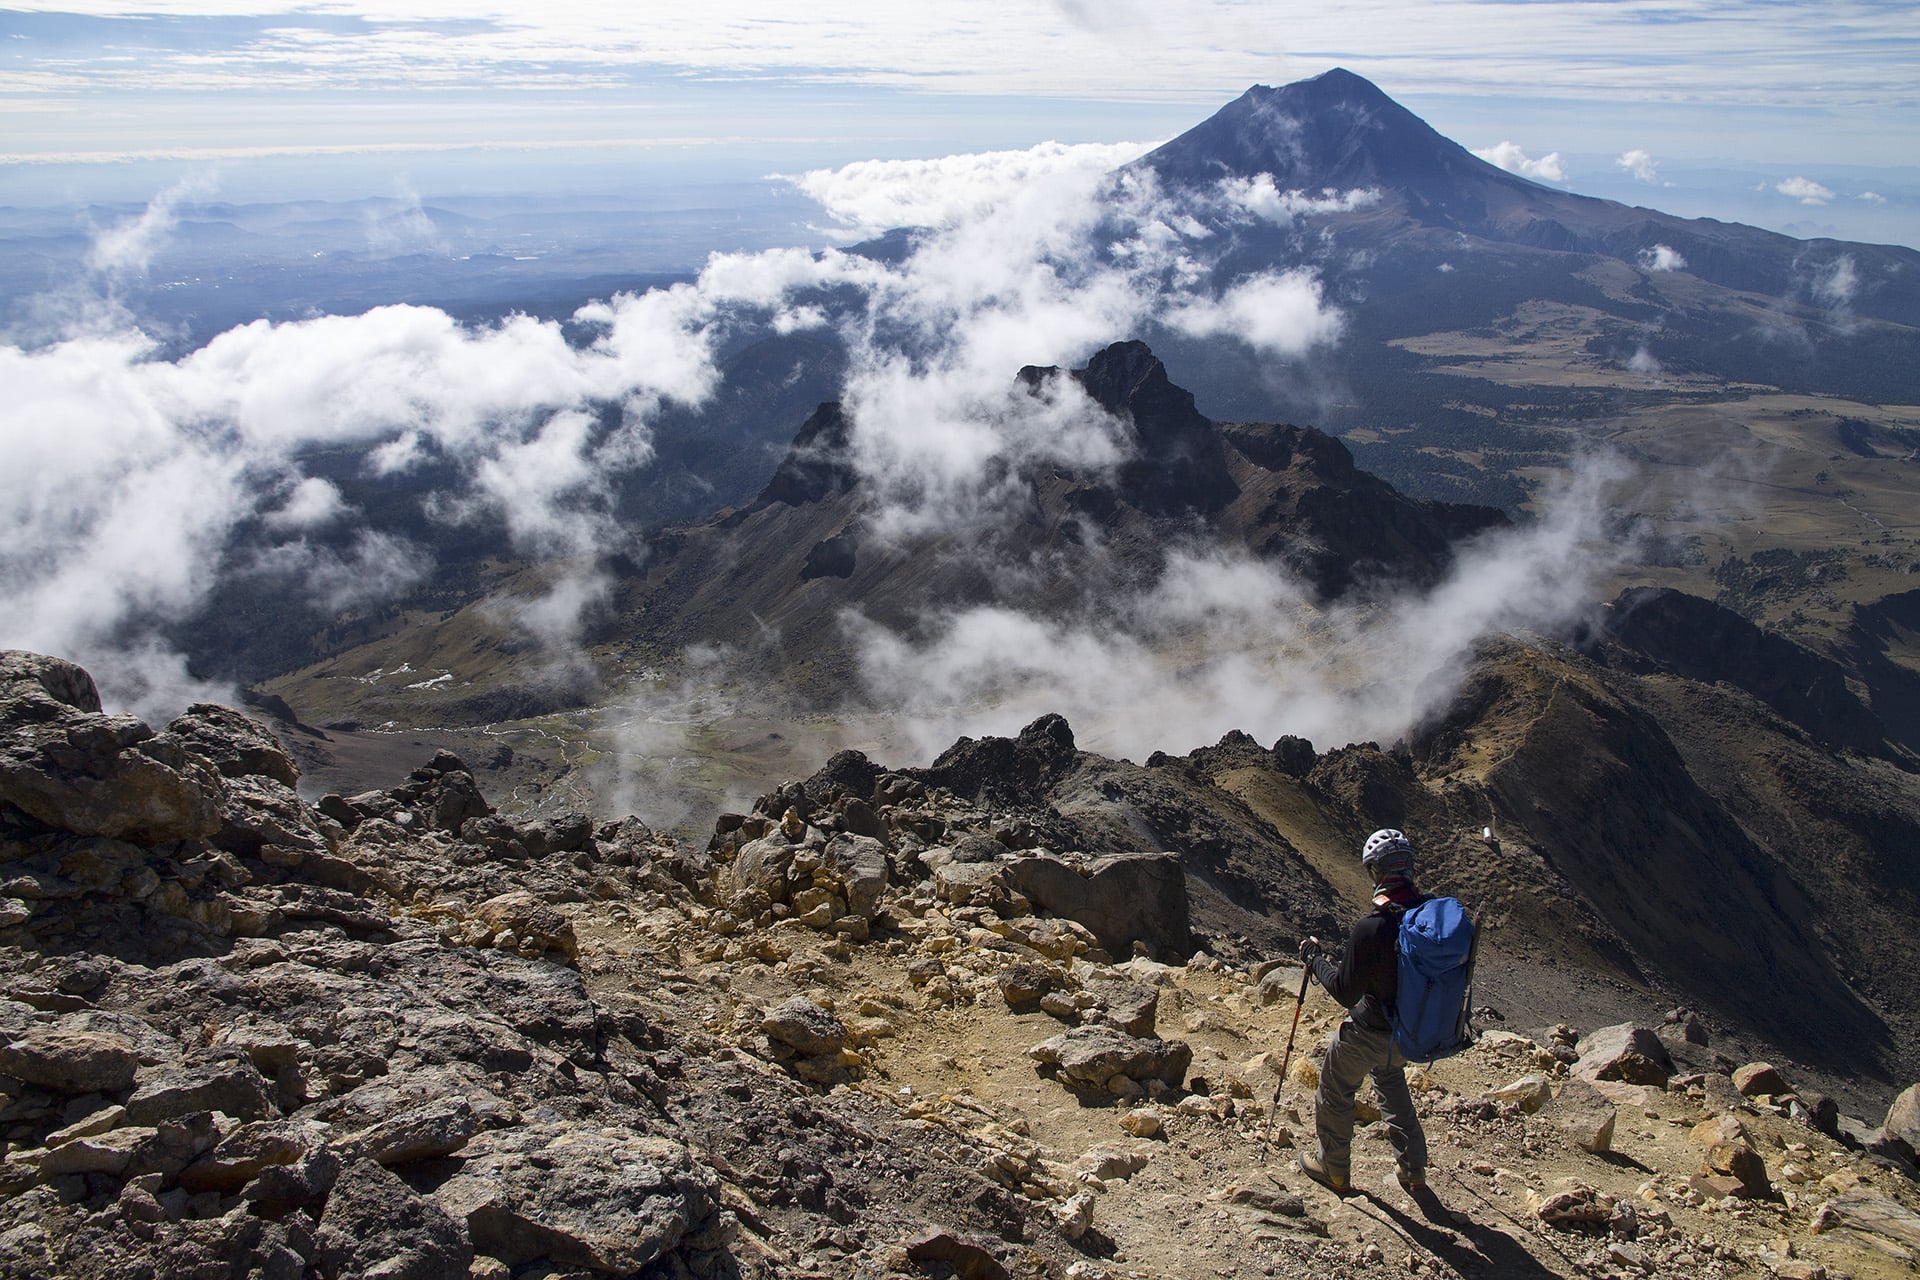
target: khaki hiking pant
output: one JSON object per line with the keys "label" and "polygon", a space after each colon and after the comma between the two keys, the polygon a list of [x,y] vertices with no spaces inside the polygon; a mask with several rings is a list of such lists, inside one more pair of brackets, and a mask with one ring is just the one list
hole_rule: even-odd
{"label": "khaki hiking pant", "polygon": [[1371,1073],[1383,1116],[1389,1127],[1389,1140],[1402,1167],[1413,1175],[1424,1175],[1427,1162],[1426,1142],[1403,1071],[1406,1061],[1393,1045],[1391,1033],[1359,1026],[1349,1016],[1337,1026],[1327,1045],[1316,1102],[1316,1126],[1321,1164],[1330,1174],[1350,1180],[1356,1093],[1363,1079]]}

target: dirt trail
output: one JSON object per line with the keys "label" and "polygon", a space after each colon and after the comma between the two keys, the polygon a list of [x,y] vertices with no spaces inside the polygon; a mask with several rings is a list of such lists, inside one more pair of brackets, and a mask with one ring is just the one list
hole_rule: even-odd
{"label": "dirt trail", "polygon": [[[1728,1275],[1893,1277],[1917,1273],[1909,1249],[1851,1229],[1813,1231],[1828,1201],[1865,1194],[1920,1208],[1909,1178],[1786,1116],[1780,1108],[1740,1097],[1725,1080],[1678,1090],[1610,1084],[1618,1116],[1609,1152],[1592,1155],[1541,1115],[1487,1096],[1532,1075],[1558,1086],[1566,1071],[1550,1054],[1551,1032],[1494,1031],[1466,1053],[1409,1072],[1431,1148],[1431,1191],[1416,1198],[1396,1184],[1384,1123],[1368,1124],[1367,1087],[1353,1155],[1355,1195],[1342,1201],[1295,1168],[1296,1144],[1311,1148],[1315,1064],[1341,1012],[1316,985],[1308,996],[1277,1117],[1267,1111],[1293,1011],[1291,969],[1262,984],[1205,956],[1182,968],[1135,960],[1114,975],[1157,986],[1157,1030],[1194,1048],[1185,1089],[1111,1105],[1086,1105],[1039,1070],[1026,1050],[1064,1029],[1049,1013],[1012,1010],[985,981],[953,1002],[932,996],[907,973],[932,938],[965,937],[968,923],[937,907],[859,945],[788,926],[716,943],[696,929],[671,928],[671,911],[615,932],[580,914],[584,973],[595,974],[595,953],[616,945],[626,973],[642,955],[670,960],[683,1015],[710,1033],[754,1025],[760,1010],[800,992],[849,1019],[865,1065],[862,1079],[826,1092],[884,1098],[905,1128],[954,1145],[990,1176],[1025,1189],[1041,1229],[1027,1232],[1031,1273],[1090,1280],[1185,1280],[1190,1277]],[[1690,1188],[1709,1154],[1694,1130],[1728,1113],[1740,1121],[1777,1191],[1771,1199],[1709,1199]],[[1627,1205],[1626,1226],[1556,1227],[1541,1222],[1538,1206],[1569,1190],[1593,1203]],[[1052,1180],[1057,1191],[1091,1191],[1090,1222],[1073,1242],[1046,1226],[1072,1207],[1034,1186]],[[1006,958],[962,943],[938,954],[948,975],[991,974]],[[740,964],[722,957],[766,945],[777,962]],[[1143,1113],[1157,1121],[1158,1133],[1135,1137]],[[946,1274],[908,1266],[887,1275]]]}

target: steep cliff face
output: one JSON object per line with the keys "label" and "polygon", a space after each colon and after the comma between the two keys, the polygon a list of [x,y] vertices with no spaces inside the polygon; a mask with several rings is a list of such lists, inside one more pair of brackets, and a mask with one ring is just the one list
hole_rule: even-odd
{"label": "steep cliff face", "polygon": [[1604,633],[1652,668],[1702,682],[1725,681],[1749,693],[1829,747],[1869,752],[1886,750],[1887,728],[1848,688],[1845,671],[1838,664],[1754,624],[1738,614],[1703,599],[1668,589],[1632,588],[1618,596],[1605,616]]}

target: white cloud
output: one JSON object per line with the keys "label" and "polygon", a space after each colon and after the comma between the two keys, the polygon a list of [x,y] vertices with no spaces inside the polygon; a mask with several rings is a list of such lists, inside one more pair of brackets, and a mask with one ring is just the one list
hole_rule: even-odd
{"label": "white cloud", "polygon": [[369,205],[363,213],[363,225],[369,251],[375,257],[389,257],[410,254],[446,256],[450,253],[448,244],[425,210],[418,193],[402,184],[393,202]]}
{"label": "white cloud", "polygon": [[1663,244],[1656,244],[1641,251],[1637,259],[1640,266],[1645,270],[1652,272],[1662,272],[1684,270],[1687,265],[1687,260],[1679,251]]}
{"label": "white cloud", "polygon": [[1235,336],[1255,348],[1288,357],[1301,357],[1316,346],[1336,342],[1344,328],[1341,314],[1325,307],[1321,282],[1309,269],[1264,273],[1238,281],[1217,299],[1192,301],[1172,311],[1165,319],[1176,329],[1193,337]]}
{"label": "white cloud", "polygon": [[923,160],[869,160],[784,178],[822,205],[846,237],[869,237],[893,228],[949,227],[984,214],[1031,184],[1064,180],[1071,184],[1134,160],[1156,145],[1152,143],[1085,144],[1070,145],[1048,142],[1024,150],[963,154]]}
{"label": "white cloud", "polygon": [[[1072,383],[1060,383],[1042,398],[1015,391],[1012,374],[1025,365],[1076,365],[1101,346],[1136,335],[1157,320],[1194,334],[1221,333],[1287,359],[1338,339],[1342,320],[1307,269],[1254,276],[1216,287],[1210,264],[1229,247],[1215,232],[1221,221],[1249,217],[1248,208],[1210,193],[1190,202],[1163,194],[1150,173],[1108,173],[1092,165],[1065,165],[1025,182],[999,180],[1026,162],[999,155],[978,166],[966,161],[885,169],[860,165],[858,182],[818,174],[815,190],[848,192],[846,207],[885,221],[904,209],[942,210],[949,221],[918,234],[906,258],[890,266],[830,255],[807,267],[792,259],[779,287],[794,288],[806,280],[855,282],[867,295],[865,315],[841,328],[854,347],[843,398],[853,419],[854,453],[885,509],[873,521],[883,538],[997,518],[1014,465],[1043,461],[1098,469],[1121,461],[1131,447],[1129,429],[1090,404]],[[1368,193],[1322,193],[1309,201],[1329,210],[1363,207]],[[952,200],[938,189],[951,174],[967,175],[964,199]],[[884,187],[885,203],[871,204],[864,195]]]}
{"label": "white cloud", "polygon": [[1884,195],[1871,191],[1866,191],[1859,194],[1857,198],[1863,201],[1876,204],[1883,204],[1887,203],[1887,199]]}
{"label": "white cloud", "polygon": [[140,214],[96,232],[86,260],[90,269],[107,277],[136,277],[145,275],[153,255],[165,241],[175,224],[177,206],[186,199],[208,192],[213,184],[209,175],[197,173],[179,180],[146,205]]}
{"label": "white cloud", "polygon": [[282,505],[264,513],[264,523],[275,532],[303,531],[316,529],[342,518],[348,510],[337,487],[327,480],[315,477],[304,477],[295,482]]}
{"label": "white cloud", "polygon": [[1819,183],[1800,176],[1794,176],[1775,184],[1774,189],[1779,193],[1798,200],[1804,205],[1815,206],[1825,205],[1834,198],[1834,191]]}
{"label": "white cloud", "polygon": [[[403,588],[431,569],[415,548],[374,539],[334,484],[304,473],[298,458],[313,448],[362,450],[375,473],[403,472],[430,457],[452,463],[459,479],[428,499],[428,513],[446,520],[499,519],[516,553],[549,568],[537,599],[504,605],[502,616],[551,644],[569,643],[579,614],[606,591],[590,562],[627,536],[612,518],[612,477],[650,461],[649,420],[663,403],[701,404],[715,386],[715,335],[762,325],[777,332],[838,322],[852,353],[843,397],[855,419],[854,452],[884,505],[875,523],[882,536],[993,518],[1009,475],[1029,462],[1106,469],[1130,455],[1132,433],[1064,378],[1028,395],[1012,376],[1025,364],[1069,365],[1160,320],[1192,334],[1223,334],[1291,360],[1338,339],[1342,318],[1305,268],[1214,283],[1218,220],[1364,207],[1372,192],[1283,193],[1252,183],[1233,204],[1210,192],[1189,205],[1160,193],[1150,174],[1109,175],[1113,149],[1044,148],[899,166],[861,166],[808,179],[847,220],[934,217],[902,260],[883,262],[835,251],[713,255],[697,282],[585,304],[564,325],[521,315],[469,326],[434,308],[398,304],[353,315],[240,325],[171,360],[117,312],[36,347],[0,346],[0,434],[10,465],[0,471],[0,518],[19,533],[0,552],[0,588],[15,605],[0,628],[0,641],[110,664],[124,636],[191,613],[225,569],[282,574],[324,608]],[[164,232],[177,191],[101,242],[100,263],[135,270]],[[228,538],[254,518],[267,539],[223,566]],[[423,230],[424,210],[402,200],[393,245]],[[819,290],[863,300],[830,317]],[[157,680],[169,665],[142,660]]]}
{"label": "white cloud", "polygon": [[1273,174],[1263,173],[1250,179],[1235,177],[1224,178],[1219,185],[1220,196],[1227,204],[1278,225],[1285,226],[1304,216],[1350,212],[1379,203],[1381,192],[1374,188],[1355,189],[1343,192],[1328,190],[1313,194],[1297,190],[1278,191]]}
{"label": "white cloud", "polygon": [[922,753],[937,751],[960,734],[1006,733],[1042,711],[1061,711],[1088,748],[1142,758],[1154,750],[1180,751],[1210,743],[1236,727],[1264,740],[1294,733],[1326,746],[1361,740],[1394,741],[1449,699],[1485,636],[1558,628],[1588,609],[1603,579],[1626,550],[1606,537],[1606,497],[1628,477],[1612,463],[1595,463],[1549,502],[1543,520],[1479,539],[1461,550],[1451,574],[1433,588],[1316,604],[1311,591],[1277,565],[1219,552],[1194,550],[1173,554],[1157,583],[1135,598],[1091,606],[1066,618],[1004,605],[956,610],[919,643],[856,615],[845,620],[876,698],[903,711]]}
{"label": "white cloud", "polygon": [[401,538],[361,528],[344,552],[311,543],[304,538],[256,549],[248,555],[240,570],[285,582],[299,582],[307,597],[327,610],[338,611],[383,601],[424,580],[433,567],[428,553]]}
{"label": "white cloud", "polygon": [[1860,283],[1854,258],[1850,255],[1842,255],[1816,278],[1813,288],[1815,297],[1835,310],[1845,310],[1853,299]]}
{"label": "white cloud", "polygon": [[1551,152],[1536,159],[1528,157],[1520,146],[1510,141],[1503,141],[1493,147],[1474,150],[1474,155],[1508,172],[1536,181],[1565,182],[1567,178],[1558,152]]}
{"label": "white cloud", "polygon": [[1658,185],[1659,181],[1656,159],[1645,149],[1633,149],[1625,152],[1615,160],[1616,166],[1624,169],[1638,181],[1652,185]]}
{"label": "white cloud", "polygon": [[[581,557],[619,535],[608,517],[608,477],[649,460],[648,420],[663,402],[699,403],[713,387],[712,332],[743,292],[722,264],[713,290],[696,284],[609,299],[576,312],[574,342],[558,324],[515,315],[491,325],[463,326],[436,309],[401,305],[282,324],[259,321],[230,330],[178,359],[158,358],[155,343],[118,313],[75,301],[72,331],[40,346],[1,345],[0,518],[10,535],[0,550],[0,593],[9,599],[0,644],[65,654],[105,670],[127,670],[142,710],[163,711],[192,691],[148,629],[191,613],[223,571],[281,574],[313,603],[332,609],[410,585],[426,567],[417,551],[362,528],[314,545],[309,535],[359,519],[330,482],[303,474],[297,458],[311,447],[364,448],[390,469],[406,468],[429,450],[455,463],[465,478],[438,503],[452,517],[488,510],[501,517],[517,552],[534,557]],[[139,271],[163,236],[178,188],[145,215],[102,234],[92,259],[104,274]],[[550,614],[591,601],[589,589],[552,590],[548,610],[526,615],[542,636],[565,632]],[[227,540],[243,521],[257,516],[267,539],[226,564]]]}

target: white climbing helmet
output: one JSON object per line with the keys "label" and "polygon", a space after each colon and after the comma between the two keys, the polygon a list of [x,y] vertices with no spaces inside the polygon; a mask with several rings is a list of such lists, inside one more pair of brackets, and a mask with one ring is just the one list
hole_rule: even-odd
{"label": "white climbing helmet", "polygon": [[1372,867],[1377,863],[1399,855],[1410,861],[1413,851],[1411,843],[1403,833],[1396,829],[1380,829],[1371,834],[1364,843],[1361,859],[1363,866]]}

